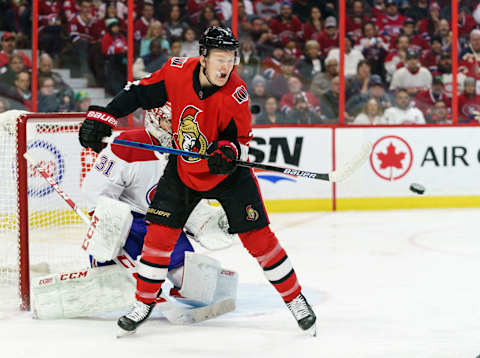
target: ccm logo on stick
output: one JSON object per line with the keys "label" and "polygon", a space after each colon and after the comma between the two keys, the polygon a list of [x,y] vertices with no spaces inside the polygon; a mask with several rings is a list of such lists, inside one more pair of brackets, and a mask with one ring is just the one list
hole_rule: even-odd
{"label": "ccm logo on stick", "polygon": [[94,233],[97,228],[97,224],[99,220],[97,216],[94,215],[92,218],[91,223],[89,227],[85,238],[82,244],[82,248],[86,251],[88,247]]}
{"label": "ccm logo on stick", "polygon": [[61,280],[70,280],[86,277],[88,273],[87,269],[86,271],[80,272],[75,272],[71,273],[61,274],[60,279]]}

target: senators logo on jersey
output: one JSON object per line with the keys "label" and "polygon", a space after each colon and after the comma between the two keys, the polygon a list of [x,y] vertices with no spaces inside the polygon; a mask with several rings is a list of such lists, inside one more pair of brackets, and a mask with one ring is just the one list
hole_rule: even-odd
{"label": "senators logo on jersey", "polygon": [[247,214],[246,219],[249,221],[257,221],[259,217],[259,215],[258,211],[252,208],[252,205],[248,205],[245,209]]}
{"label": "senators logo on jersey", "polygon": [[[202,111],[200,109],[192,105],[187,105],[182,112],[178,128],[178,133],[175,133],[175,139],[179,148],[186,151],[195,152],[206,154],[207,147],[208,143],[206,138],[199,129],[196,119],[197,115]],[[199,158],[181,156],[183,160],[190,163],[196,162],[200,160]]]}

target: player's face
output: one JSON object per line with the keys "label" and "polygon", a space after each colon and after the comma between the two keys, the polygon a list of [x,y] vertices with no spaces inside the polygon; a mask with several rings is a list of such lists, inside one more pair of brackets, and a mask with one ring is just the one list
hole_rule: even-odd
{"label": "player's face", "polygon": [[205,60],[206,68],[206,73],[208,78],[210,82],[217,86],[224,86],[227,82],[232,71],[234,67],[235,61],[235,55],[234,51],[220,50],[211,50]]}
{"label": "player's face", "polygon": [[171,121],[171,119],[163,118],[160,121],[160,128],[164,130],[169,133],[171,133],[172,126]]}

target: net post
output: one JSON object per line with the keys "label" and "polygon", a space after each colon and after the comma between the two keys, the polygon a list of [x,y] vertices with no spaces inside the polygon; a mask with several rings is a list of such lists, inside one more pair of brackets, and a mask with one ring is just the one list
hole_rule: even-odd
{"label": "net post", "polygon": [[19,290],[21,300],[20,309],[26,311],[30,310],[30,281],[29,258],[29,240],[28,236],[29,232],[28,225],[29,225],[28,208],[28,188],[27,163],[23,156],[26,151],[27,147],[26,141],[27,115],[21,115],[16,122],[17,132],[17,149],[16,153],[17,169],[17,188],[19,223]]}

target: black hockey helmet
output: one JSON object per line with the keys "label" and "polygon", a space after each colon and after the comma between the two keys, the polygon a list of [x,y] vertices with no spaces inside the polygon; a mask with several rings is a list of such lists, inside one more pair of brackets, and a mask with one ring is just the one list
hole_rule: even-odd
{"label": "black hockey helmet", "polygon": [[238,54],[239,42],[235,37],[231,29],[227,27],[219,26],[210,26],[202,35],[198,42],[200,46],[199,51],[200,55],[207,56],[210,49],[214,49],[229,50],[235,51],[236,65],[239,58]]}

